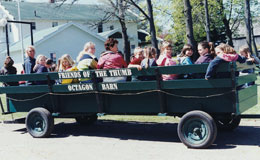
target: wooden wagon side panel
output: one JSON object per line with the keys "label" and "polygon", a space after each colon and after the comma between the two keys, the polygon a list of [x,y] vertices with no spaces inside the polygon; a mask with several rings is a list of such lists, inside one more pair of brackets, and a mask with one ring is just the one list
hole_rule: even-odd
{"label": "wooden wagon side panel", "polygon": [[8,106],[9,106],[9,111],[12,112],[28,112],[32,109],[37,107],[41,107],[46,108],[52,111],[53,110],[50,96],[48,94],[44,93],[31,93],[21,94],[17,93],[19,94],[6,94]]}
{"label": "wooden wagon side panel", "polygon": [[238,105],[239,107],[237,111],[240,113],[238,114],[240,114],[247,110],[253,106],[255,106],[256,105],[258,100],[257,93],[257,85],[254,85],[249,87],[238,91],[238,101],[239,105]]}

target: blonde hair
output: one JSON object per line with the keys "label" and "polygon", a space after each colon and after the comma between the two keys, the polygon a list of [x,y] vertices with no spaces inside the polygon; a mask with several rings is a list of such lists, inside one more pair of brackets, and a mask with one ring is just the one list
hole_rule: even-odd
{"label": "blonde hair", "polygon": [[63,67],[63,61],[66,61],[64,60],[68,61],[70,66],[73,66],[75,63],[69,54],[64,54],[60,59],[60,65],[59,69],[65,70],[66,69],[64,65]]}
{"label": "blonde hair", "polygon": [[223,51],[224,54],[236,54],[236,52],[234,48],[227,44],[222,43],[215,48],[217,48]]}
{"label": "blonde hair", "polygon": [[35,53],[35,47],[31,45],[27,46],[27,48],[25,50],[27,57],[28,55],[28,53],[29,49],[33,50]]}
{"label": "blonde hair", "polygon": [[45,59],[46,62],[47,57],[43,55],[38,55],[36,59],[36,63],[33,69],[34,70],[36,70],[40,63],[40,61],[42,58],[46,58]]}
{"label": "blonde hair", "polygon": [[38,55],[36,59],[36,64],[40,64],[40,60],[43,58],[47,59],[47,57],[43,55]]}
{"label": "blonde hair", "polygon": [[96,45],[92,42],[87,42],[87,44],[86,42],[82,51],[80,51],[80,52],[76,59],[77,62],[79,62],[79,61],[82,57],[89,49],[91,46],[95,46]]}
{"label": "blonde hair", "polygon": [[134,50],[134,55],[135,57],[138,53],[143,52],[143,49],[140,47],[136,47]]}
{"label": "blonde hair", "polygon": [[166,41],[165,40],[162,44],[161,49],[161,54],[163,54],[164,50],[168,48],[172,48],[172,44],[170,42]]}

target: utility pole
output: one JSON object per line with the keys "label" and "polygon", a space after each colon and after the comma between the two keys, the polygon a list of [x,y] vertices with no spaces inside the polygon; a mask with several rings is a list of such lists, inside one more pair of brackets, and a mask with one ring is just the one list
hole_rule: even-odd
{"label": "utility pole", "polygon": [[[23,36],[22,25],[20,22],[19,27],[19,39],[21,42],[21,49],[22,59],[22,63],[24,63],[24,58],[25,60],[24,55],[24,47]],[[20,5],[20,0],[17,0],[18,12],[18,20],[21,21]]]}

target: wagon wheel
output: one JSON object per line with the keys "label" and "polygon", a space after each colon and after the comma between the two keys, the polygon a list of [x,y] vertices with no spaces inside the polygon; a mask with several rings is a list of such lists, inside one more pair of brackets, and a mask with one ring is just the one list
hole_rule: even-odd
{"label": "wagon wheel", "polygon": [[75,118],[76,122],[80,124],[81,125],[88,125],[92,124],[97,121],[97,117],[98,118],[96,114],[92,114],[94,115],[86,116],[79,116]]}
{"label": "wagon wheel", "polygon": [[50,113],[47,109],[38,107],[40,108],[35,108],[31,110],[28,114],[26,118],[26,126],[27,130],[32,137],[37,138],[41,138],[46,137],[50,135],[53,129],[54,125],[54,120]]}
{"label": "wagon wheel", "polygon": [[240,116],[237,116],[233,117],[229,117],[220,119],[216,119],[215,121],[217,125],[217,127],[221,130],[231,131],[235,129],[239,126],[241,119],[241,117]]}
{"label": "wagon wheel", "polygon": [[204,112],[200,111],[193,111],[186,113],[181,119],[179,124],[178,125],[178,135],[180,139],[187,147],[192,148],[206,148],[210,146],[215,140],[217,133],[217,128],[215,123],[212,117],[208,114]]}

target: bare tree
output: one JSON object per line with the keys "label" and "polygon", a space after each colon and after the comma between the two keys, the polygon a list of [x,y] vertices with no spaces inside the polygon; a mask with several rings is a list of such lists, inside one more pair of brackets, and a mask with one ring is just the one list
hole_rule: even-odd
{"label": "bare tree", "polygon": [[[227,41],[229,45],[234,46],[233,43],[232,39],[233,31],[236,31],[240,24],[239,14],[240,16],[242,13],[238,13],[238,15],[237,16],[233,18],[233,23],[231,26],[231,20],[233,9],[233,5],[234,1],[232,0],[230,2],[230,6],[228,7],[229,11],[230,12],[225,12],[224,4],[223,0],[217,0],[217,2],[220,6],[220,13],[222,17],[222,20],[225,28],[225,32],[227,37]],[[240,11],[242,12],[242,10]]]}
{"label": "bare tree", "polygon": [[246,38],[247,44],[251,53],[253,53],[252,50],[252,42],[251,35],[252,37],[251,28],[251,21],[250,6],[250,1],[248,0],[244,0],[244,9],[245,15],[246,31]]}
{"label": "bare tree", "polygon": [[147,4],[148,11],[148,15],[134,0],[129,0],[131,4],[139,10],[145,17],[148,21],[150,26],[151,42],[153,46],[154,47],[159,51],[157,38],[156,37],[156,31],[154,22],[153,13],[153,8],[151,0],[146,0]]}
{"label": "bare tree", "polygon": [[[112,19],[117,19],[119,22],[121,26],[123,43],[123,52],[125,53],[125,57],[124,57],[127,63],[131,62],[130,61],[130,52],[131,54],[130,44],[127,32],[126,21],[126,13],[129,8],[129,4],[128,1],[124,0],[103,0],[103,1],[100,0],[100,2],[103,2],[104,5],[99,6],[97,4],[95,8],[97,12],[100,11],[102,11],[103,15],[104,16],[97,21],[93,22],[87,22],[87,24],[91,27],[96,28],[98,25],[103,24],[108,22]],[[61,3],[57,6],[59,7],[64,4],[67,0],[57,0]],[[71,4],[73,4],[79,0],[72,0]]]}
{"label": "bare tree", "polygon": [[[120,23],[122,30],[123,45],[123,50],[125,54],[125,59],[128,64],[130,61],[130,44],[127,32],[127,26],[126,28],[125,18],[126,4],[124,4],[123,0],[118,0],[118,9],[119,13],[117,17]],[[111,3],[114,3],[110,0],[111,5],[114,5]],[[115,7],[114,9],[116,9]]]}
{"label": "bare tree", "polygon": [[259,56],[258,53],[257,47],[254,34],[254,29],[252,21],[252,18],[251,21],[251,25],[252,23],[251,28],[252,39],[254,51],[257,57]]}
{"label": "bare tree", "polygon": [[205,26],[207,41],[210,42],[211,41],[210,34],[210,23],[208,9],[208,1],[206,0],[204,0],[205,15],[206,24]]}
{"label": "bare tree", "polygon": [[[186,28],[186,35],[188,43],[189,44],[191,44],[193,48],[193,52],[196,53],[197,53],[196,46],[196,44],[193,33],[193,29],[192,14],[192,8],[190,4],[190,0],[183,0],[184,4],[184,12],[185,16]],[[194,54],[193,59],[196,59],[198,56],[198,54]]]}

